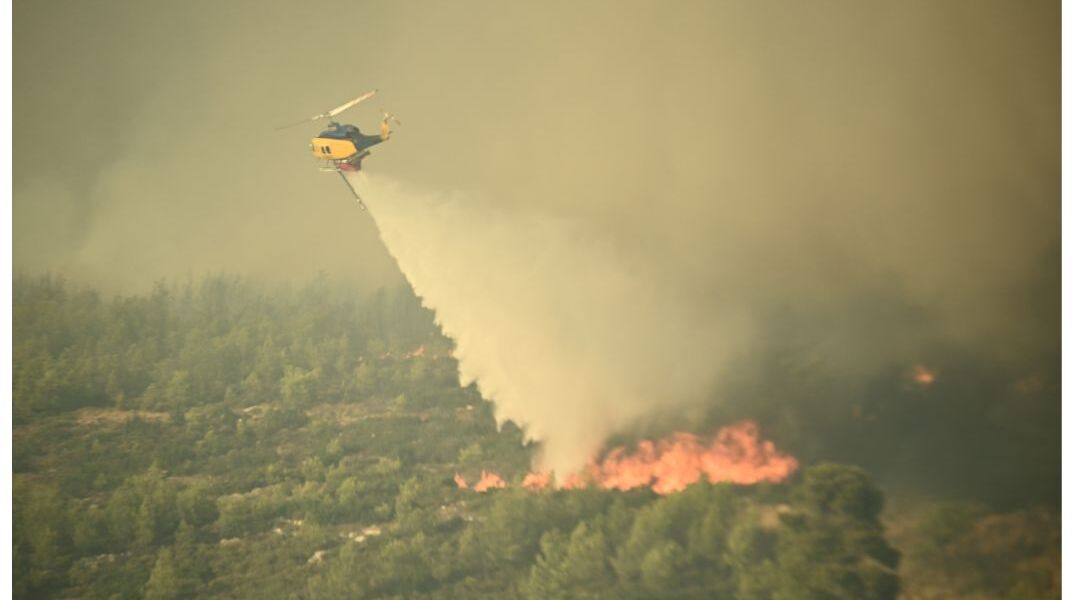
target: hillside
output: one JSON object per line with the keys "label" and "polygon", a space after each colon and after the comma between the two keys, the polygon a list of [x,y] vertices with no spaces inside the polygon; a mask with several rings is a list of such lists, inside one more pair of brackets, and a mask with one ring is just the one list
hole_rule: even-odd
{"label": "hillside", "polygon": [[[900,552],[885,535],[883,494],[862,469],[832,464],[808,465],[785,483],[744,486],[699,482],[680,492],[523,489],[535,448],[510,421],[497,429],[492,408],[473,386],[460,388],[452,347],[408,288],[363,295],[322,278],[299,288],[271,288],[223,276],[183,285],[162,283],[147,295],[113,297],[46,277],[20,277],[14,282],[14,596],[21,598],[825,598],[894,599],[900,594]],[[886,517],[902,552],[904,598],[1058,598],[1058,538],[1052,514],[995,515],[980,507],[948,506]],[[456,474],[473,482],[484,471],[495,471],[509,485],[481,493],[455,485]]]}

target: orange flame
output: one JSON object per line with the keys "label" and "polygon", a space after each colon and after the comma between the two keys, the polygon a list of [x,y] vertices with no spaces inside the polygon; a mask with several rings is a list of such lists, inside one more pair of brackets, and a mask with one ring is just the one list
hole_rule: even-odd
{"label": "orange flame", "polygon": [[522,486],[528,489],[538,490],[546,488],[551,483],[551,475],[547,472],[531,472],[526,475],[522,482]]}
{"label": "orange flame", "polygon": [[911,377],[915,383],[926,386],[932,384],[937,379],[937,372],[928,368],[922,364],[918,364],[914,366]]}
{"label": "orange flame", "polygon": [[459,473],[455,473],[454,477],[454,481],[459,488],[465,489],[469,487],[466,481]]}
{"label": "orange flame", "polygon": [[[639,487],[649,487],[659,494],[678,492],[705,476],[710,483],[730,482],[741,485],[750,485],[764,481],[781,482],[798,468],[798,461],[792,456],[779,452],[771,441],[760,439],[757,425],[749,420],[721,429],[707,445],[695,434],[679,433],[655,442],[647,440],[638,443],[634,452],[628,454],[623,447],[613,448],[599,462],[594,459],[582,473],[571,473],[558,486],[563,489],[581,489],[593,484],[605,489],[627,490]],[[552,473],[537,470],[526,475],[521,484],[525,488],[533,490],[543,489],[553,484]],[[472,487],[475,491],[483,492],[491,488],[504,488],[505,481],[493,472],[482,470],[480,481]],[[455,480],[461,489],[468,487],[464,479],[456,473]]]}
{"label": "orange flame", "polygon": [[587,487],[588,483],[582,475],[577,473],[571,473],[564,481],[561,486],[564,489],[581,489]]}
{"label": "orange flame", "polygon": [[505,481],[498,475],[491,471],[482,470],[480,479],[473,487],[474,490],[478,492],[484,492],[491,488],[502,488],[506,487]]}
{"label": "orange flame", "polygon": [[747,421],[721,429],[709,444],[705,444],[694,434],[678,433],[665,440],[640,442],[634,454],[626,455],[624,447],[611,450],[600,463],[589,467],[594,481],[603,488],[625,490],[648,485],[657,493],[664,494],[680,491],[705,475],[710,483],[729,482],[748,486],[762,481],[779,482],[798,469],[798,461],[793,457],[779,452],[771,441],[760,440],[756,423]]}

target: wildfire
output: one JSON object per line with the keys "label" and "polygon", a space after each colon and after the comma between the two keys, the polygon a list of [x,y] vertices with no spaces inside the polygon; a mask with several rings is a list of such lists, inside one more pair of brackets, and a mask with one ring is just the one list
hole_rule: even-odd
{"label": "wildfire", "polygon": [[579,489],[587,487],[588,481],[580,473],[572,473],[567,476],[561,486],[564,489]]}
{"label": "wildfire", "polygon": [[528,489],[542,489],[548,486],[551,480],[551,475],[547,472],[531,472],[526,475],[522,482],[522,486]]}
{"label": "wildfire", "polygon": [[490,471],[482,470],[480,479],[473,487],[474,490],[478,492],[483,492],[492,488],[502,488],[506,487],[506,483],[500,476],[495,473]]}
{"label": "wildfire", "polygon": [[[583,472],[569,474],[558,486],[564,489],[575,489],[594,485],[607,489],[627,490],[639,487],[649,487],[659,494],[678,492],[705,476],[710,483],[729,482],[741,485],[782,481],[797,469],[798,461],[792,456],[779,452],[771,441],[760,439],[756,423],[747,421],[721,429],[708,443],[692,433],[677,433],[664,440],[639,442],[632,453],[620,446],[607,452],[602,459],[592,461]],[[529,489],[543,489],[554,482],[549,472],[531,472],[523,479],[522,486]],[[482,471],[481,480],[473,488],[480,492],[492,487],[505,487],[504,481],[492,472]],[[466,487],[465,480],[456,474],[456,481],[460,487]]]}
{"label": "wildfire", "polygon": [[935,370],[931,370],[921,363],[914,366],[911,375],[912,380],[921,385],[926,386],[934,383],[937,377],[937,373]]}
{"label": "wildfire", "polygon": [[751,422],[744,422],[721,429],[707,445],[698,436],[687,433],[678,433],[665,440],[639,442],[635,453],[627,455],[624,448],[617,448],[609,452],[599,464],[590,468],[594,481],[603,488],[625,490],[649,485],[658,493],[664,494],[680,491],[705,475],[710,483],[728,482],[744,485],[754,484],[763,481],[778,482],[789,476],[799,466],[796,459],[777,450],[772,442],[759,439],[757,424]]}

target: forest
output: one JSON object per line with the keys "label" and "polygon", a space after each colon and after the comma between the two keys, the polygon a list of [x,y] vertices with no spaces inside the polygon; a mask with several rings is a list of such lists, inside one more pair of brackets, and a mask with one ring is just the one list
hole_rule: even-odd
{"label": "forest", "polygon": [[[461,387],[451,342],[407,287],[365,292],[322,276],[299,286],[272,286],[225,275],[184,282],[160,282],[147,294],[113,295],[46,275],[18,274],[13,281],[13,574],[15,598],[540,598],[740,598],[744,600],[1046,599],[1059,598],[1059,514],[1048,508],[1001,511],[969,499],[898,509],[864,469],[825,461],[805,465],[785,483],[744,486],[699,482],[678,493],[659,495],[650,490],[526,489],[518,485],[529,470],[537,448],[513,422],[497,427],[492,406],[473,385]],[[509,485],[483,492],[458,487],[452,477],[475,478],[484,469],[501,474]]]}

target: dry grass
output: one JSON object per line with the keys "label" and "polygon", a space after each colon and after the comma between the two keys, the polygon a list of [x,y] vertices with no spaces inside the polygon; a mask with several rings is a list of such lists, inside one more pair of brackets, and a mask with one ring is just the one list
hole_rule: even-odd
{"label": "dry grass", "polygon": [[169,413],[147,411],[92,408],[84,408],[76,412],[76,423],[81,426],[115,426],[124,424],[137,418],[144,421],[157,422],[166,422],[170,420]]}

